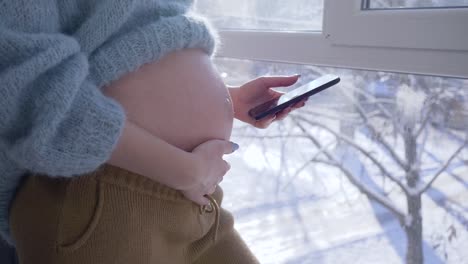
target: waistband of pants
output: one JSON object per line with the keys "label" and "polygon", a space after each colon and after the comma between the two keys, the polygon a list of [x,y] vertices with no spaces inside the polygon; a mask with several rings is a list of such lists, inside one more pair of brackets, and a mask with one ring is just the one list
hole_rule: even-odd
{"label": "waistband of pants", "polygon": [[108,164],[103,164],[96,170],[89,175],[97,180],[102,182],[119,186],[130,190],[136,192],[153,196],[164,200],[177,201],[188,201],[181,192],[165,185],[150,179],[142,175],[128,171],[128,170]]}

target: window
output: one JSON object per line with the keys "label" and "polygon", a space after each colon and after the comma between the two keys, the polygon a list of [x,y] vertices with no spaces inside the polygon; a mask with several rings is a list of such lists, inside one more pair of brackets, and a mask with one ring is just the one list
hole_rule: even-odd
{"label": "window", "polygon": [[365,9],[377,9],[400,8],[429,8],[452,7],[468,7],[468,0],[451,0],[447,1],[435,0],[392,0],[364,0],[363,4]]}
{"label": "window", "polygon": [[[260,60],[310,64],[335,67],[376,70],[456,77],[468,77],[468,34],[465,33],[468,22],[468,8],[451,7],[447,8],[452,1],[431,1],[431,3],[443,3],[434,6],[446,6],[442,8],[418,9],[394,9],[397,5],[397,1],[357,0],[316,0],[268,1],[264,0],[248,1],[221,1],[199,0],[195,9],[211,18],[220,29],[222,44],[217,56]],[[400,1],[408,7],[416,5],[427,6],[428,0]]]}
{"label": "window", "polygon": [[196,7],[198,11],[203,13],[211,18],[218,28],[227,29],[254,30],[268,30],[291,31],[322,31],[323,7],[323,0],[290,0],[286,6],[282,0],[251,0],[229,1],[207,0],[199,0]]}
{"label": "window", "polygon": [[341,45],[417,49],[424,49],[439,50],[468,52],[468,34],[466,34],[466,26],[468,22],[468,8],[442,8],[420,9],[388,9],[370,10],[362,9],[363,0],[353,0],[347,1],[332,0],[328,1],[329,14],[327,22],[329,27],[327,31],[333,44]]}
{"label": "window", "polygon": [[[231,18],[227,19],[207,7],[201,8],[199,0],[199,11],[206,12],[221,29],[221,48],[216,59],[216,64],[227,84],[236,85],[261,75],[302,74],[300,84],[329,73],[341,76],[340,84],[309,99],[308,105],[266,130],[258,130],[239,122],[235,123],[232,140],[242,145],[240,150],[226,158],[236,169],[229,172],[222,185],[227,194],[223,204],[236,216],[236,227],[262,263],[406,263],[406,252],[418,252],[417,247],[422,248],[425,263],[460,263],[468,258],[467,244],[468,156],[468,41],[464,28],[468,23],[468,9],[464,1],[323,0],[323,23],[316,27],[311,24],[294,25],[294,15],[287,15],[288,21],[284,25],[254,21],[260,10],[249,9],[249,19],[237,7]],[[277,5],[276,1],[256,1],[243,3],[261,9]],[[260,16],[264,22],[277,14],[267,13]],[[287,1],[281,1],[285,9],[295,6]],[[417,204],[418,197],[422,208],[406,208]],[[229,0],[221,0],[218,5],[228,6]],[[414,231],[423,228],[422,238]],[[304,16],[298,15],[298,20],[305,24]],[[302,12],[295,8],[287,13]]]}
{"label": "window", "polygon": [[[405,193],[391,180],[383,176],[376,164],[380,164],[398,179],[404,179],[405,173],[381,142],[387,141],[393,152],[405,162],[414,159],[415,168],[426,183],[463,144],[468,121],[468,89],[468,80],[449,78],[290,64],[219,58],[215,61],[227,84],[236,85],[261,75],[286,75],[298,73],[302,75],[300,82],[304,83],[324,74],[335,74],[342,78],[340,84],[310,98],[306,106],[289,117],[265,130],[259,130],[239,122],[235,123],[232,140],[241,146],[237,152],[227,157],[233,168],[224,179],[222,186],[225,191],[224,205],[235,214],[236,227],[262,263],[270,264],[289,263],[405,263],[406,242],[404,230],[396,218],[376,202],[369,200],[350,182],[343,169],[347,170],[370,188],[393,201],[397,208],[406,209]],[[462,263],[468,256],[466,249],[468,239],[467,222],[468,147],[464,147],[422,197],[424,263]],[[404,142],[413,137],[417,143],[415,155],[404,156],[410,145]],[[414,131],[413,136],[405,136],[405,128]],[[376,128],[378,133],[372,134],[372,128]],[[330,152],[335,157],[330,157],[325,154]],[[316,139],[319,146],[310,139]]]}

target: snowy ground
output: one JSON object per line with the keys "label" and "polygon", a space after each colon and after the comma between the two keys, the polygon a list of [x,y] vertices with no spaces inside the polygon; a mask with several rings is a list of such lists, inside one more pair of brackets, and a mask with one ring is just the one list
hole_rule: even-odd
{"label": "snowy ground", "polygon": [[[310,143],[302,139],[293,139],[285,142],[274,138],[257,139],[243,137],[252,131],[236,129],[231,139],[242,146],[236,153],[226,157],[232,165],[232,169],[221,184],[225,192],[224,207],[232,211],[236,219],[236,227],[262,263],[404,263],[406,240],[404,233],[393,215],[357,191],[338,171],[324,165],[312,164],[296,177],[292,178],[294,173],[310,156]],[[468,263],[468,168],[465,163],[456,162],[449,168],[450,174],[442,174],[423,198],[425,263]],[[264,136],[281,130],[281,126],[275,125]],[[461,154],[465,160],[468,156],[466,151]],[[440,149],[441,141],[433,141]],[[325,134],[322,141],[327,142]],[[243,126],[237,122],[236,127]],[[398,196],[398,192],[390,195]]]}

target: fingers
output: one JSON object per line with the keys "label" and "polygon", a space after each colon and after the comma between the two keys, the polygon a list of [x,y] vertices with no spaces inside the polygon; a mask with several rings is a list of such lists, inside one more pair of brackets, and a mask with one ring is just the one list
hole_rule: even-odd
{"label": "fingers", "polygon": [[194,201],[198,204],[201,205],[208,205],[210,204],[210,200],[203,196],[200,197],[199,198],[198,196],[197,201]]}
{"label": "fingers", "polygon": [[225,173],[224,174],[228,172],[230,170],[231,166],[227,161],[223,160],[224,162],[224,167],[225,171],[224,169]]}
{"label": "fingers", "polygon": [[188,199],[196,203],[196,204],[203,205],[208,205],[210,204],[210,200],[205,197],[204,198],[204,194],[193,192],[183,192],[184,196]]}
{"label": "fingers", "polygon": [[217,140],[217,145],[218,153],[223,154],[230,154],[234,152],[238,149],[239,149],[239,145],[236,143],[228,141],[221,140]]}
{"label": "fingers", "polygon": [[231,142],[229,143],[231,143],[231,147],[232,149],[231,153],[234,152],[239,149],[239,145],[237,143]]}
{"label": "fingers", "polygon": [[282,120],[288,116],[288,114],[295,110],[305,106],[306,102],[307,102],[308,98],[306,98],[283,110],[278,113],[277,112],[277,116],[276,120]]}
{"label": "fingers", "polygon": [[305,106],[306,102],[307,102],[308,98],[304,98],[306,99],[303,99],[297,103],[292,106],[293,109],[297,109],[302,107]]}
{"label": "fingers", "polygon": [[282,120],[287,117],[289,113],[293,110],[293,107],[289,107],[285,109],[278,113],[277,116],[276,120]]}
{"label": "fingers", "polygon": [[217,185],[216,185],[212,186],[212,188],[207,192],[209,193],[206,193],[211,195],[212,194],[216,191]]}
{"label": "fingers", "polygon": [[206,194],[211,194],[216,190],[216,186],[223,180],[224,175],[230,170],[231,166],[227,161],[223,159],[223,154],[230,154],[239,148],[239,145],[233,142],[223,140],[213,139],[205,142],[196,147],[192,152],[196,158],[195,160],[199,162],[201,169],[195,177],[194,183],[188,189],[182,190],[186,198],[200,205],[209,204],[209,200],[202,196]]}
{"label": "fingers", "polygon": [[262,129],[266,128],[274,121],[280,121],[284,119],[293,111],[300,108],[305,106],[307,99],[304,99],[299,102],[275,114],[270,116],[254,122],[254,126]]}
{"label": "fingers", "polygon": [[267,128],[272,122],[276,120],[277,116],[275,115],[271,115],[267,117],[259,120],[255,121],[254,126],[261,129]]}
{"label": "fingers", "polygon": [[263,129],[268,127],[272,122],[276,121],[280,121],[287,117],[290,112],[296,108],[293,107],[289,107],[273,115],[271,115],[267,117],[257,121],[255,121],[254,125],[255,127]]}
{"label": "fingers", "polygon": [[293,109],[297,109],[305,106],[306,102],[302,102],[300,103],[299,103],[293,106]]}
{"label": "fingers", "polygon": [[274,87],[281,87],[293,85],[295,83],[296,83],[300,76],[301,75],[294,75],[292,76],[278,76],[270,77],[266,76],[255,79],[253,82],[257,82],[262,84],[261,85],[267,88]]}

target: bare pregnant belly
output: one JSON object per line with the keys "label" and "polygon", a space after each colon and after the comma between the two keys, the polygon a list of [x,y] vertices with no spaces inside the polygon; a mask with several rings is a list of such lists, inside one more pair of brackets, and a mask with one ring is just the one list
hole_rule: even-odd
{"label": "bare pregnant belly", "polygon": [[209,56],[199,50],[191,49],[171,53],[159,61],[142,66],[139,70],[128,74],[110,85],[104,88],[104,93],[118,100],[126,110],[127,118],[146,130],[173,145],[190,152],[196,146],[210,139],[222,139],[229,140],[233,123],[233,109],[228,91],[213,65]]}

